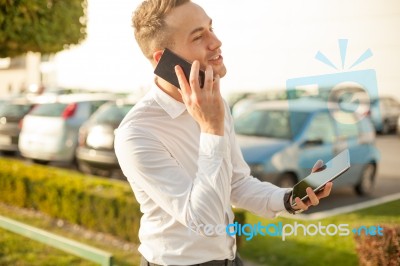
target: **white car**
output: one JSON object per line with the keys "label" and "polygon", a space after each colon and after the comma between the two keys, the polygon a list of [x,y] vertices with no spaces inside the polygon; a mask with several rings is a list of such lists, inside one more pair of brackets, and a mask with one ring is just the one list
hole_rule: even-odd
{"label": "white car", "polygon": [[65,162],[67,163],[75,161],[75,151],[78,144],[78,134],[79,128],[91,115],[101,105],[110,100],[115,100],[117,96],[110,94],[73,94],[69,95],[60,95],[52,102],[38,104],[29,114],[24,117],[18,145],[20,152],[23,157],[31,159],[35,162],[45,164],[49,162]]}

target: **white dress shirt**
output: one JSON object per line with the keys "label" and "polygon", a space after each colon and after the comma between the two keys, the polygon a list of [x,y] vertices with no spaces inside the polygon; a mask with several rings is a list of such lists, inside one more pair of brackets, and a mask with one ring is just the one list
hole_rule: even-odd
{"label": "white dress shirt", "polygon": [[[208,230],[211,227],[233,223],[234,216],[231,205],[246,209],[260,216],[271,218],[284,209],[283,199],[286,189],[276,187],[270,183],[260,181],[250,175],[250,170],[243,158],[235,137],[232,117],[226,102],[224,136],[220,136],[202,133],[197,123],[186,110],[185,105],[166,94],[154,84],[150,91],[125,117],[116,131],[115,142],[115,150],[120,165],[132,188],[143,214],[139,231],[140,246],[138,251],[150,262],[163,265],[190,265],[212,260],[234,259],[236,252],[236,244],[235,237],[228,234],[214,234]],[[207,224],[208,229],[204,229]]]}

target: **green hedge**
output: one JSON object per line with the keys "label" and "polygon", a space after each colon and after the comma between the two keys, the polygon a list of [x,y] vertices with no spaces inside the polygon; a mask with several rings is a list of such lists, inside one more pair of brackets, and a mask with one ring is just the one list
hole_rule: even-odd
{"label": "green hedge", "polygon": [[[90,229],[114,235],[133,242],[138,243],[138,232],[141,214],[139,206],[128,183],[123,181],[87,176],[74,171],[32,164],[14,160],[0,158],[0,201],[14,206],[34,209],[47,214],[51,217],[63,219],[72,223],[81,225]],[[235,214],[239,223],[245,223],[245,213],[238,209]]]}
{"label": "green hedge", "polygon": [[12,205],[25,208],[32,208],[56,218],[60,218],[75,224],[78,224],[90,229],[107,233],[120,237],[129,241],[138,242],[137,234],[139,226],[141,214],[138,204],[128,183],[116,180],[110,180],[86,176],[73,171],[38,165],[32,165],[22,162],[1,158],[0,163],[0,201]]}

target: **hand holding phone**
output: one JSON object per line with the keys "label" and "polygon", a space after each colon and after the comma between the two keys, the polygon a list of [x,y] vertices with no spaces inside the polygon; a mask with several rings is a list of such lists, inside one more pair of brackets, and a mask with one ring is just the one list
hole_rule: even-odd
{"label": "hand holding phone", "polygon": [[[179,89],[180,89],[180,85],[177,76],[175,72],[175,66],[178,65],[181,67],[184,73],[187,80],[189,80],[192,64],[176,54],[167,48],[166,48],[163,53],[153,73],[162,78],[170,83]],[[204,86],[205,72],[201,69],[199,72],[199,83],[201,89]]]}
{"label": "hand holding phone", "polygon": [[[196,60],[194,64],[192,64],[180,57],[168,49],[165,49],[154,71],[156,75],[162,78],[181,90],[182,100],[186,106],[186,108],[189,113],[199,125],[202,132],[222,136],[224,133],[224,119],[225,107],[219,88],[219,75],[214,75],[213,70],[211,65],[208,65],[206,72],[200,69],[200,63]],[[199,80],[199,86],[192,86],[190,78],[198,78]],[[179,80],[184,83],[185,83],[184,88],[180,88]],[[174,69],[178,64],[180,68]]]}
{"label": "hand holding phone", "polygon": [[[307,199],[308,197],[306,190],[309,187],[311,187],[315,193],[321,191],[327,183],[332,181],[337,178],[345,172],[350,168],[350,158],[348,148],[340,153],[316,171],[312,173],[307,177],[300,181],[293,187],[292,197],[293,201],[298,196],[302,201]],[[292,202],[292,206],[296,206],[296,202]]]}

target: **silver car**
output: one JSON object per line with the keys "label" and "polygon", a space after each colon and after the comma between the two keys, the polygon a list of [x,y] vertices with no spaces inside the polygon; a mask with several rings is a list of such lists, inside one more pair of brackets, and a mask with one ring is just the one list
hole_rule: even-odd
{"label": "silver car", "polygon": [[18,150],[18,142],[22,120],[27,113],[33,108],[35,104],[25,99],[13,99],[15,100],[8,101],[4,103],[0,106],[0,151],[5,154],[15,154]]}
{"label": "silver car", "polygon": [[18,144],[20,152],[23,157],[31,159],[35,162],[45,164],[49,162],[62,162],[69,163],[75,161],[75,151],[78,144],[78,137],[79,127],[96,111],[98,107],[110,100],[114,100],[117,96],[109,94],[73,94],[71,95],[64,95],[58,96],[54,102],[39,104],[23,119],[22,127]]}
{"label": "silver car", "polygon": [[76,155],[79,169],[83,172],[89,174],[94,174],[108,176],[113,176],[114,173],[120,169],[114,150],[114,132],[124,117],[135,104],[137,100],[125,99],[121,99],[114,102],[109,102],[100,107],[90,118],[89,120],[82,125],[79,131],[79,145],[76,151]]}

